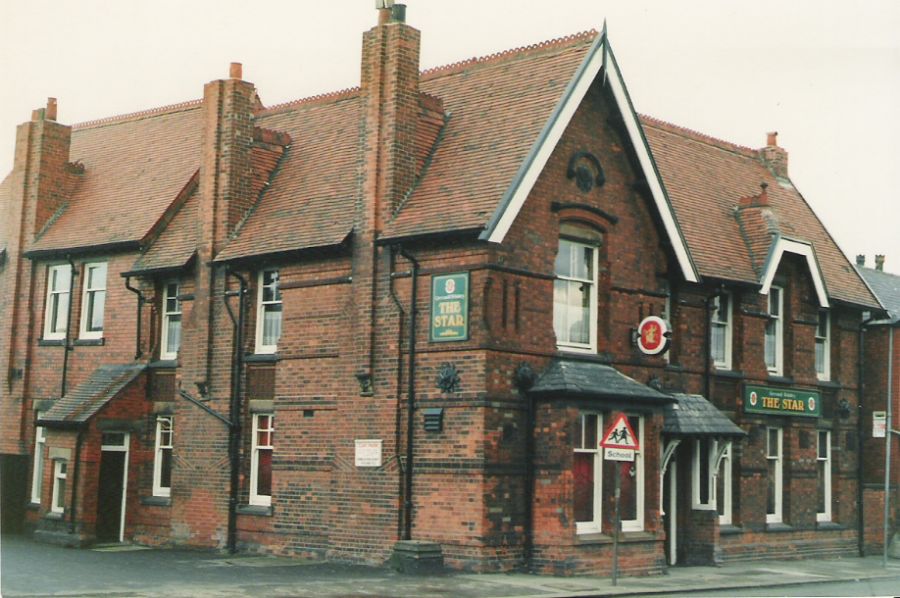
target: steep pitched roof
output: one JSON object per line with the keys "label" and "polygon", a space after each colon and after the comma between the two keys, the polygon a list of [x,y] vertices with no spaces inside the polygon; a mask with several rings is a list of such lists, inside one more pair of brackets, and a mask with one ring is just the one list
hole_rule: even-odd
{"label": "steep pitched roof", "polygon": [[130,383],[138,377],[147,366],[143,364],[126,364],[122,365],[103,365],[97,368],[88,379],[56,402],[39,420],[40,425],[51,427],[82,424],[92,417]]}
{"label": "steep pitched roof", "polygon": [[[845,302],[868,307],[879,307],[877,302],[799,191],[787,180],[777,178],[765,165],[758,151],[719,140],[642,115],[643,129],[699,272],[704,277],[760,284],[767,273],[769,253],[780,237],[811,245],[829,296]],[[738,209],[740,199],[760,195],[761,182],[767,185],[768,206]]]}
{"label": "steep pitched roof", "polygon": [[900,322],[900,275],[894,274],[871,268],[857,266],[857,270],[869,286],[888,312],[888,318],[886,322],[893,324]]}
{"label": "steep pitched roof", "polygon": [[61,212],[31,247],[32,252],[85,248],[129,242],[139,243],[153,228],[199,166],[201,133],[199,102],[194,101],[149,111],[73,126],[70,161],[82,163],[85,167],[73,194]]}
{"label": "steep pitched roof", "polygon": [[257,115],[256,123],[260,126],[290,134],[293,143],[286,151],[271,182],[233,239],[217,257],[217,261],[340,244],[351,233],[358,188],[359,133],[360,113],[358,89],[345,92],[304,100],[270,108]]}
{"label": "steep pitched roof", "polygon": [[186,265],[196,252],[199,241],[199,230],[197,224],[199,213],[199,200],[195,188],[186,201],[174,214],[171,221],[143,255],[137,260],[132,268],[133,273],[143,273],[180,268]]}

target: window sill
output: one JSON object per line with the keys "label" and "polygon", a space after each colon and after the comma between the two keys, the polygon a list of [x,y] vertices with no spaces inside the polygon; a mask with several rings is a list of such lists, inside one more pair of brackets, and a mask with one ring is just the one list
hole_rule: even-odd
{"label": "window sill", "polygon": [[177,368],[177,360],[161,360],[153,361],[146,366],[150,369],[158,369]]}
{"label": "window sill", "polygon": [[743,528],[736,526],[732,524],[720,524],[719,531],[720,535],[737,535],[743,533]]}
{"label": "window sill", "polygon": [[717,377],[725,378],[740,379],[744,378],[744,372],[740,370],[725,369],[721,369],[715,368],[712,374]]}
{"label": "window sill", "polygon": [[105,339],[101,337],[102,338],[91,339],[93,338],[76,339],[73,344],[75,346],[101,346],[105,345]]}
{"label": "window sill", "polygon": [[237,514],[244,515],[272,517],[274,513],[274,509],[272,506],[250,505],[238,505],[236,509]]}
{"label": "window sill", "polygon": [[266,354],[256,354],[246,355],[242,358],[244,363],[274,363],[280,360],[277,353],[270,353]]}
{"label": "window sill", "polygon": [[141,497],[140,502],[142,505],[153,506],[163,506],[167,507],[172,505],[171,497],[159,496],[144,496],[146,497]]}
{"label": "window sill", "polygon": [[[612,544],[613,540],[613,536],[603,533],[588,533],[584,534],[580,534],[576,536],[576,544],[581,545],[608,544]],[[635,543],[652,541],[656,541],[657,537],[653,534],[645,531],[633,531],[629,532],[622,532],[620,539],[620,543]]]}
{"label": "window sill", "polygon": [[775,383],[779,384],[790,385],[794,384],[794,380],[793,377],[778,375],[771,373],[769,373],[767,381],[770,383]]}
{"label": "window sill", "polygon": [[836,522],[832,521],[818,521],[816,525],[816,529],[820,531],[832,531],[847,530],[846,526]]}
{"label": "window sill", "polygon": [[65,512],[59,513],[61,512],[54,512],[50,511],[52,512],[48,512],[44,515],[44,519],[53,520],[63,520],[65,516]]}
{"label": "window sill", "polygon": [[37,511],[40,509],[40,503],[38,502],[29,502],[25,505],[26,510]]}
{"label": "window sill", "polygon": [[63,339],[38,339],[38,346],[64,346],[66,341]]}
{"label": "window sill", "polygon": [[793,527],[783,522],[774,522],[766,524],[766,532],[787,532],[794,531]]}
{"label": "window sill", "polygon": [[818,380],[816,385],[822,388],[831,389],[839,389],[843,386],[839,383],[834,381],[828,380],[822,380]]}

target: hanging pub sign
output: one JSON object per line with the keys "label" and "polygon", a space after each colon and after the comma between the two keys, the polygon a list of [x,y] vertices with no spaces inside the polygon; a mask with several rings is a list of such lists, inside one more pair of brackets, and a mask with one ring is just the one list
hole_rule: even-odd
{"label": "hanging pub sign", "polygon": [[469,272],[458,273],[436,276],[432,277],[432,293],[430,339],[433,342],[463,341],[468,339],[469,305]]}
{"label": "hanging pub sign", "polygon": [[671,333],[669,324],[664,319],[657,316],[648,316],[641,321],[635,334],[635,341],[640,351],[645,354],[650,355],[658,355],[668,350]]}
{"label": "hanging pub sign", "polygon": [[793,390],[751,385],[746,385],[744,389],[744,412],[775,415],[818,417],[821,415],[821,396],[819,392],[811,390]]}

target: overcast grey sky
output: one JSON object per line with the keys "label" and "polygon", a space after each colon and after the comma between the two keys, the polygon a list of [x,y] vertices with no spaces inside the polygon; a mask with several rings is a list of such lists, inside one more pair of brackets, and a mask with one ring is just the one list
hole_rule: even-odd
{"label": "overcast grey sky", "polygon": [[[606,17],[611,41],[637,111],[743,145],[762,147],[767,130],[779,131],[779,143],[790,153],[790,176],[847,255],[886,253],[886,269],[900,274],[900,193],[897,188],[900,160],[900,2],[892,0],[777,0],[731,1],[473,0],[407,0],[407,21],[422,31],[422,68],[426,68],[603,26]],[[71,124],[201,97],[204,82],[227,76],[229,61],[244,62],[244,77],[256,84],[265,105],[358,85],[361,33],[375,24],[374,0],[329,0],[324,2],[223,0],[1,0],[0,5],[0,58],[6,83],[0,86],[0,169],[5,174],[12,166],[15,127],[52,96],[59,99],[59,121]]]}

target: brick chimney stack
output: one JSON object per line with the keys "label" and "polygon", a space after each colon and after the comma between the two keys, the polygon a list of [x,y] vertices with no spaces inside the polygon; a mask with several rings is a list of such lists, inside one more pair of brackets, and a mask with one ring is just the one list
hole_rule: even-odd
{"label": "brick chimney stack", "polygon": [[879,271],[883,271],[885,259],[885,255],[881,254],[877,254],[875,257],[875,269]]}
{"label": "brick chimney stack", "polygon": [[777,145],[777,137],[778,133],[774,131],[767,133],[767,139],[766,146],[759,150],[762,160],[769,169],[776,177],[788,179],[788,153],[782,148]]}

